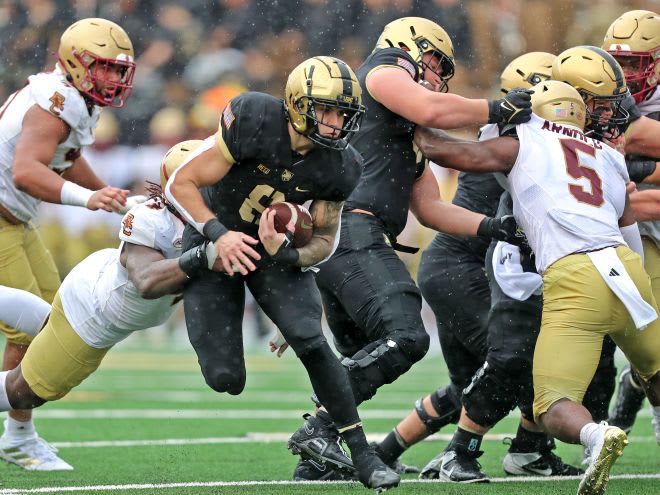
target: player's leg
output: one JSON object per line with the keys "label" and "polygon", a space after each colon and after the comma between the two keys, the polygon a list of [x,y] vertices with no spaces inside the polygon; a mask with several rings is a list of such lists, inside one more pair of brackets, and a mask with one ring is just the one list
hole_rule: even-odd
{"label": "player's leg", "polygon": [[321,326],[322,305],[320,295],[311,272],[303,272],[297,268],[274,263],[253,273],[247,278],[247,285],[260,306],[280,330],[288,343],[305,367],[316,395],[332,419],[337,430],[351,450],[353,466],[343,465],[333,455],[327,456],[329,445],[318,442],[307,435],[299,436],[294,433],[289,442],[290,448],[313,460],[339,468],[351,469],[354,465],[361,483],[373,488],[385,488],[398,485],[401,478],[378,459],[373,449],[368,446],[357,410],[346,371],[332,351],[324,337]]}
{"label": "player's leg", "polygon": [[416,402],[415,409],[386,437],[381,446],[383,452],[388,456],[400,455],[406,447],[420,441],[448,424],[457,422],[460,414],[460,400],[463,388],[468,385],[473,374],[482,364],[486,354],[486,333],[485,324],[490,304],[488,283],[483,270],[483,261],[477,257],[453,250],[435,241],[424,253],[418,274],[418,280],[422,293],[435,314],[441,348],[449,373],[450,383]]}
{"label": "player's leg", "polygon": [[[0,396],[0,409],[31,409],[39,406],[46,402],[60,399],[97,369],[109,348],[100,349],[94,348],[85,343],[71,326],[65,315],[58,295],[54,301],[48,321],[43,329],[32,342],[21,364],[16,368],[8,372],[3,372],[0,382],[4,382]],[[30,470],[70,470],[74,468],[56,456],[56,451],[34,432],[30,432],[21,441],[0,450],[0,457]]]}
{"label": "player's leg", "polygon": [[621,302],[607,286],[587,255],[570,255],[556,262],[547,269],[544,275],[544,304],[541,330],[535,349],[533,368],[534,386],[534,415],[537,423],[553,436],[568,443],[581,443],[592,452],[591,462],[580,485],[579,494],[603,493],[609,478],[609,471],[627,443],[626,433],[618,428],[595,423],[590,413],[581,403],[585,392],[595,373],[601,353],[603,336],[619,328],[625,328],[627,313]]}
{"label": "player's leg", "polygon": [[[50,303],[60,282],[59,277],[51,257],[36,231],[24,225],[12,225],[0,217],[0,284],[30,292],[43,298],[39,281],[47,290]],[[4,424],[4,431],[0,441],[0,449],[11,448],[36,433],[31,410],[10,410]],[[0,330],[5,334],[6,340],[3,362],[3,370],[11,370],[20,364],[33,337],[0,321]]]}

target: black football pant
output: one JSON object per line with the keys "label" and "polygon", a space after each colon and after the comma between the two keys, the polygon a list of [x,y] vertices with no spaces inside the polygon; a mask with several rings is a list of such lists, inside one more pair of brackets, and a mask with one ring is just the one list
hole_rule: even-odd
{"label": "black football pant", "polygon": [[[197,354],[200,367],[207,384],[216,391],[237,395],[243,391],[246,380],[242,328],[245,300],[244,283],[248,288],[261,308],[280,330],[288,343],[306,368],[315,392],[333,417],[339,427],[356,423],[359,419],[345,368],[339,362],[323,336],[321,325],[322,308],[320,295],[311,272],[302,272],[299,268],[270,262],[265,263],[246,277],[237,274],[232,277],[222,273],[204,270],[187,284],[184,291],[184,309],[189,339]],[[202,242],[202,237],[189,226],[184,233],[184,251]]]}
{"label": "black football pant", "polygon": [[389,244],[382,223],[375,217],[359,213],[343,212],[342,217],[340,239],[337,250],[331,258],[320,266],[316,279],[321,294],[328,323],[333,334],[336,348],[346,358],[343,362],[348,369],[357,404],[372,397],[380,386],[393,381],[424,356],[429,347],[429,337],[424,328],[421,316],[421,296],[406,267]]}

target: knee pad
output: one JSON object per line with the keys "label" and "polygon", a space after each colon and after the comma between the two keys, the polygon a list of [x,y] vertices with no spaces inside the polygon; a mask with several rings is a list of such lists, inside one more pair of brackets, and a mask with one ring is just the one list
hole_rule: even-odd
{"label": "knee pad", "polygon": [[230,372],[224,369],[212,368],[202,368],[203,375],[208,386],[218,393],[228,393],[231,395],[239,395],[244,389],[246,381],[246,375],[245,370],[237,370],[234,372]]}
{"label": "knee pad", "polygon": [[516,406],[518,387],[509,384],[509,376],[499,373],[486,362],[474,376],[469,386],[463,390],[462,402],[470,419],[483,427],[491,427],[503,418]]}
{"label": "knee pad", "polygon": [[[348,369],[352,388],[358,404],[373,397],[380,386],[391,383],[404,373],[408,371],[417,360],[421,358],[420,353],[425,354],[424,342],[411,344],[410,340],[402,344],[392,339],[385,338],[373,342],[366,346],[351,357],[342,360],[342,365]],[[429,339],[427,334],[426,345],[427,350]]]}
{"label": "knee pad", "polygon": [[460,417],[461,408],[460,395],[460,391],[455,389],[454,385],[450,385],[437,390],[430,395],[431,404],[435,412],[433,416],[429,415],[422,404],[423,399],[420,399],[415,402],[415,411],[429,433],[432,434],[438,431],[443,427],[451,423],[457,423]]}

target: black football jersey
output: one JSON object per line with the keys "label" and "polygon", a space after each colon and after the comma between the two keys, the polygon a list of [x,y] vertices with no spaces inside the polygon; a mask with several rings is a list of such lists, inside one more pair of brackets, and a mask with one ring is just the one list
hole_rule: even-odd
{"label": "black football jersey", "polygon": [[363,103],[367,109],[359,131],[351,142],[364,158],[364,171],[360,181],[346,203],[345,209],[359,208],[372,212],[383,222],[387,231],[394,236],[398,235],[405,227],[413,183],[424,169],[418,165],[413,145],[414,123],[394,113],[378,102],[367,91],[365,82],[368,74],[377,68],[393,66],[407,71],[416,82],[419,78],[419,69],[410,56],[403,50],[391,48],[375,50],[355,72],[363,90]]}
{"label": "black football jersey", "polygon": [[[479,174],[460,172],[458,182],[458,187],[452,203],[472,211],[490,216],[495,216],[498,207],[499,199],[504,190],[498,183],[493,174]],[[443,233],[438,233],[432,242],[432,246],[440,246],[465,253],[469,253],[480,258],[484,258],[491,239],[482,237],[471,237],[455,236]]]}
{"label": "black football jersey", "polygon": [[317,146],[303,157],[292,150],[287,124],[287,113],[282,100],[263,93],[249,92],[232,99],[223,112],[216,138],[217,144],[227,160],[233,164],[227,175],[214,185],[203,188],[201,192],[206,204],[228,229],[243,232],[257,238],[259,219],[264,209],[273,203],[287,201],[301,204],[309,200],[345,201],[358,181],[362,170],[360,154],[352,147],[339,151]]}

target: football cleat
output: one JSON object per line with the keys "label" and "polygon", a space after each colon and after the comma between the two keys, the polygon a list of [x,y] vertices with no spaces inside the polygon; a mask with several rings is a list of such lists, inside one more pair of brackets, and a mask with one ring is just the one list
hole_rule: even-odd
{"label": "football cleat", "polygon": [[638,412],[641,408],[646,395],[642,387],[638,384],[630,367],[626,367],[621,373],[619,377],[619,386],[614,406],[609,414],[608,424],[619,427],[627,434],[629,434],[635,421]]}
{"label": "football cleat", "polygon": [[584,475],[580,483],[577,494],[580,495],[600,495],[604,493],[608,484],[610,471],[615,462],[622,454],[625,447],[628,443],[627,435],[622,429],[612,426],[602,425],[601,431],[602,439],[599,445],[592,449],[591,462]]}
{"label": "football cleat", "polygon": [[511,444],[509,450],[503,460],[502,466],[504,471],[509,475],[520,476],[577,476],[583,474],[583,470],[568,464],[564,463],[560,457],[553,453],[551,447],[543,448],[533,452],[524,452],[519,448],[515,439],[511,439]]}
{"label": "football cleat", "polygon": [[320,464],[324,464],[333,469],[349,474],[353,474],[354,468],[352,461],[341,446],[341,440],[338,432],[327,412],[319,411],[316,416],[304,414],[305,422],[290,438],[288,442],[288,447],[294,454],[299,455],[304,459],[312,460]]}
{"label": "football cleat", "polygon": [[[398,458],[393,461],[394,462],[388,463],[384,461],[386,465],[396,472],[398,475],[404,474],[419,473],[420,469],[415,466],[405,464]],[[373,442],[369,445],[374,448],[377,455],[383,460],[377,443]]]}
{"label": "football cleat", "polygon": [[358,479],[354,476],[343,473],[328,466],[309,459],[300,459],[294,471],[293,476],[294,481],[352,481]]}
{"label": "football cleat", "polygon": [[483,452],[470,453],[449,449],[442,452],[428,463],[422,470],[419,476],[420,479],[438,479],[446,481],[462,483],[477,483],[489,481],[485,474],[481,471],[481,466],[477,459]]}
{"label": "football cleat", "polygon": [[655,415],[652,419],[652,426],[653,424],[656,440],[659,446],[660,446],[660,421]]}
{"label": "football cleat", "polygon": [[401,479],[399,475],[391,469],[377,456],[372,446],[367,451],[356,457],[356,466],[357,476],[360,481],[365,487],[374,489],[377,493],[381,493],[398,486]]}
{"label": "football cleat", "polygon": [[11,441],[7,438],[3,436],[0,440],[0,458],[10,463],[15,464],[29,471],[68,471],[73,470],[72,466],[57,456],[57,449],[49,444],[40,437],[33,437],[21,442]]}

